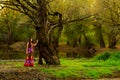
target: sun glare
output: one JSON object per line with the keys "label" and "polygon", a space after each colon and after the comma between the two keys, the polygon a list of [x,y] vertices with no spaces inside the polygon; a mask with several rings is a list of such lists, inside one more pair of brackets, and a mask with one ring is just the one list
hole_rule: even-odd
{"label": "sun glare", "polygon": [[2,4],[0,4],[0,9],[2,9],[4,5]]}

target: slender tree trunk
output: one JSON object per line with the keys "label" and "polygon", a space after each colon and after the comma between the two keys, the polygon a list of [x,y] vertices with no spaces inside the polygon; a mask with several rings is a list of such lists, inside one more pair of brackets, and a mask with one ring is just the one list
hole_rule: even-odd
{"label": "slender tree trunk", "polygon": [[69,43],[68,39],[66,45],[70,45],[70,41]]}
{"label": "slender tree trunk", "polygon": [[102,24],[98,22],[99,23],[95,23],[94,25],[96,28],[96,33],[98,38],[97,38],[99,42],[100,47],[103,48],[105,47],[105,43],[103,38],[102,29]]}
{"label": "slender tree trunk", "polygon": [[101,48],[105,48],[105,43],[103,39],[103,36],[101,34],[99,38],[100,42],[100,46]]}
{"label": "slender tree trunk", "polygon": [[73,45],[74,49],[76,47],[78,47],[77,41],[79,40],[75,39],[74,38]]}
{"label": "slender tree trunk", "polygon": [[83,33],[85,40],[84,47],[88,49],[89,49],[93,46],[91,42],[87,37],[85,33]]}
{"label": "slender tree trunk", "polygon": [[102,33],[101,29],[102,31],[102,26],[100,26],[102,25],[98,26],[98,30],[101,30],[97,32],[99,32],[98,35],[99,35],[99,39],[100,47],[105,48],[105,44]]}
{"label": "slender tree trunk", "polygon": [[109,41],[108,39],[109,45],[108,47],[111,48],[115,48],[115,47],[117,43],[117,38],[116,40],[117,33],[113,30],[112,30],[109,35]]}
{"label": "slender tree trunk", "polygon": [[79,44],[80,46],[81,42],[82,35],[80,34],[78,42],[79,42]]}

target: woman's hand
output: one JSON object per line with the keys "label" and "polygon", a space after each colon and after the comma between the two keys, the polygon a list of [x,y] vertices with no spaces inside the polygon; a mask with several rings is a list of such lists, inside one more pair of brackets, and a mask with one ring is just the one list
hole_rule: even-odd
{"label": "woman's hand", "polygon": [[38,43],[38,40],[35,41]]}
{"label": "woman's hand", "polygon": [[38,44],[38,40],[35,41],[37,42],[33,45],[36,46]]}

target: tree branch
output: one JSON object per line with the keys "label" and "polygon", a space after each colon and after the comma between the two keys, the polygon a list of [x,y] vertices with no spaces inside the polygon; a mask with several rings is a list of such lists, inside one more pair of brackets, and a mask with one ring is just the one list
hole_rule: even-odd
{"label": "tree branch", "polygon": [[22,11],[19,9],[8,6],[4,6],[3,8],[5,8],[5,7],[16,11],[20,11],[19,12],[24,14],[24,11]]}
{"label": "tree branch", "polygon": [[68,21],[63,22],[63,24],[69,24],[67,23],[77,22],[91,17],[91,16],[95,16],[93,15],[89,15],[81,18]]}
{"label": "tree branch", "polygon": [[33,9],[36,10],[38,8],[36,6],[27,0],[23,0]]}

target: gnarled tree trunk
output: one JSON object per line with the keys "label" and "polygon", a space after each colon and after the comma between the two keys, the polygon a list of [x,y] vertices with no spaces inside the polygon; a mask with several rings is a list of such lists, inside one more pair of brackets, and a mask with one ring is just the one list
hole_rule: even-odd
{"label": "gnarled tree trunk", "polygon": [[[51,65],[58,65],[60,64],[58,52],[57,48],[59,36],[61,34],[62,28],[62,22],[61,24],[62,15],[59,13],[55,14],[57,13],[52,14],[52,16],[59,16],[59,20],[57,24],[56,22],[56,26],[54,23],[54,25],[50,23],[49,25],[48,22],[48,12],[46,6],[45,0],[38,0],[38,2],[40,6],[39,8],[38,8],[40,12],[39,13],[37,16],[38,16],[37,20],[35,20],[39,22],[38,23],[36,27],[35,26],[36,32],[38,34],[36,34],[39,41],[38,43],[39,53],[39,62],[37,63],[42,64],[43,64],[42,59],[43,57],[44,59],[46,63],[46,64]],[[54,33],[55,28],[59,28],[61,30],[58,30],[58,35],[54,37],[55,36],[51,36],[51,34],[55,34]]]}
{"label": "gnarled tree trunk", "polygon": [[54,48],[53,44],[49,43],[49,42],[46,38],[46,36],[43,36],[43,33],[42,35],[40,30],[37,30],[37,34],[39,37],[38,36],[39,41],[38,45],[39,51],[39,60],[38,64],[43,64],[42,58],[44,58],[44,59],[46,63],[46,64],[51,65],[59,65],[60,63],[58,54],[57,49],[58,48]]}

